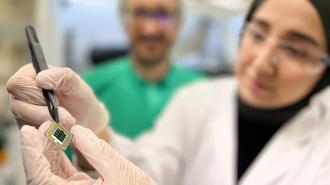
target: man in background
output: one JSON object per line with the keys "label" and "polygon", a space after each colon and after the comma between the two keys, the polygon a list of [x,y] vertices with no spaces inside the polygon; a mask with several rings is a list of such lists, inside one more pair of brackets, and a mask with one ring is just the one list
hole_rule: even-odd
{"label": "man in background", "polygon": [[115,131],[121,134],[133,139],[143,132],[153,127],[153,123],[176,89],[186,84],[202,77],[202,75],[196,72],[176,66],[170,58],[170,52],[171,48],[174,43],[182,21],[182,5],[180,0],[122,0],[120,8],[121,19],[130,41],[129,55],[112,61],[108,61],[87,72],[83,77],[94,91],[96,95],[106,106],[109,112],[111,120],[109,124]]}

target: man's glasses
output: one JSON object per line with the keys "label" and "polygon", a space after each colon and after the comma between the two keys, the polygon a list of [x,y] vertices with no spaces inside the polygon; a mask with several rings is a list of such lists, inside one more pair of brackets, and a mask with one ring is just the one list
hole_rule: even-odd
{"label": "man's glasses", "polygon": [[128,9],[124,9],[122,12],[123,16],[125,21],[133,21],[138,24],[148,19],[152,19],[154,20],[161,25],[166,27],[171,26],[178,21],[179,17],[179,13],[175,12],[176,11],[171,11],[164,9],[159,9],[151,11],[144,8],[137,8],[135,9],[130,10]]}

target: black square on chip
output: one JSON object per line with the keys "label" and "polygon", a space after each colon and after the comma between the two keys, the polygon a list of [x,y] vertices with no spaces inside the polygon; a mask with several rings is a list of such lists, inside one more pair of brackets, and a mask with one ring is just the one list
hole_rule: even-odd
{"label": "black square on chip", "polygon": [[59,128],[57,128],[53,135],[55,136],[53,137],[56,137],[59,141],[64,142],[64,141],[67,136],[67,135],[64,131]]}

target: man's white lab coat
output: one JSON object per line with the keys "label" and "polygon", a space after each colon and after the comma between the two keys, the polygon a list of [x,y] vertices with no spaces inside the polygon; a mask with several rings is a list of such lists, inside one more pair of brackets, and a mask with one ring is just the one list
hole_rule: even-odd
{"label": "man's white lab coat", "polygon": [[[145,171],[160,185],[236,185],[237,133],[236,129],[237,121],[236,105],[237,85],[234,79],[220,79],[200,82],[184,88],[178,92],[158,121],[154,129],[141,137],[134,143],[118,135],[113,135],[112,146],[119,152]],[[330,89],[326,89],[314,97],[311,104],[285,125],[276,133],[243,176],[238,184],[243,185],[330,185]]]}

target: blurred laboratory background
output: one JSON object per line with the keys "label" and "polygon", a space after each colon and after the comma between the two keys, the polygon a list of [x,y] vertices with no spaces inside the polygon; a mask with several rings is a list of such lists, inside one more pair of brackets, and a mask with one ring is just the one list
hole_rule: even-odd
{"label": "blurred laboratory background", "polygon": [[[120,21],[118,11],[118,0],[0,0],[0,82],[1,86],[0,99],[0,185],[21,185],[25,184],[19,141],[19,133],[15,123],[9,111],[9,96],[6,91],[5,86],[8,79],[21,66],[28,62],[28,53],[26,39],[23,26],[30,24],[36,27],[48,63],[57,66],[68,66],[77,72],[81,73],[106,60],[120,57],[126,55],[128,51],[128,42]],[[184,5],[184,23],[172,53],[173,61],[179,61],[178,65],[197,70],[207,75],[227,75],[232,73],[239,40],[239,35],[246,10],[251,0],[185,0]]]}

